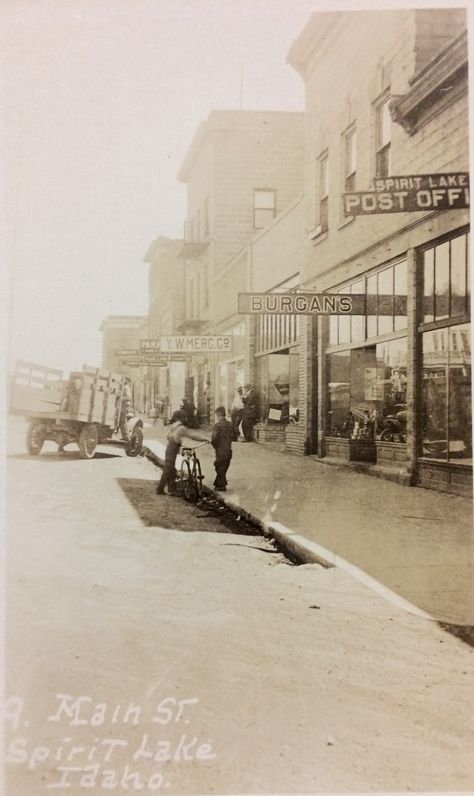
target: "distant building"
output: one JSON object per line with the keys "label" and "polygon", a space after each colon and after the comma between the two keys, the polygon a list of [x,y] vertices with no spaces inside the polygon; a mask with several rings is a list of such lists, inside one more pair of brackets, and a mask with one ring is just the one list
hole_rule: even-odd
{"label": "distant building", "polygon": [[229,406],[236,386],[244,381],[246,371],[244,338],[250,334],[249,321],[240,317],[237,312],[237,287],[248,280],[248,273],[236,272],[234,280],[228,265],[250,239],[272,223],[276,217],[301,195],[304,178],[304,117],[303,113],[259,111],[212,111],[206,121],[200,125],[178,174],[178,179],[187,185],[186,241],[181,252],[185,270],[185,311],[181,330],[182,334],[233,334],[235,343],[234,350],[226,355],[213,354],[193,359],[189,372],[188,389],[193,392],[201,413],[205,419],[210,419],[216,402]]}
{"label": "distant building", "polygon": [[125,349],[135,348],[135,332],[145,319],[145,316],[114,315],[110,315],[103,320],[99,328],[103,334],[102,357],[102,368],[126,374],[132,376],[132,370],[124,364],[117,355],[117,351]]}
{"label": "distant building", "polygon": [[[149,264],[149,286],[148,337],[158,342],[162,336],[181,334],[185,303],[184,262],[180,255],[184,244],[184,239],[170,239],[162,236],[151,243],[144,257],[144,261]],[[147,377],[149,406],[154,407],[157,401],[166,398],[167,415],[179,408],[181,400],[186,395],[186,362],[171,362],[167,365],[144,368],[143,372]]]}

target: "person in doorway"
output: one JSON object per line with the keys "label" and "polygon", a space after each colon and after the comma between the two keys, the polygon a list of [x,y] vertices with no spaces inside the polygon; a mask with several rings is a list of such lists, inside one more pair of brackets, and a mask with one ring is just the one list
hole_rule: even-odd
{"label": "person in doorway", "polygon": [[186,426],[187,416],[181,409],[173,413],[171,420],[171,427],[167,435],[167,445],[165,453],[165,462],[160,480],[157,487],[156,492],[160,495],[165,494],[165,486],[169,495],[176,495],[176,467],[175,469],[176,458],[180,450],[184,438],[188,438],[194,440],[202,442],[208,442],[207,438],[192,431]]}
{"label": "person in doorway", "polygon": [[258,419],[257,400],[257,394],[255,389],[252,384],[249,383],[244,386],[243,407],[242,429],[244,436],[244,442],[253,442],[253,428]]}
{"label": "person in doorway", "polygon": [[243,390],[240,386],[235,390],[235,394],[231,406],[231,422],[233,430],[233,438],[236,442],[239,438],[240,430],[240,426],[243,416],[244,403],[243,402]]}
{"label": "person in doorway", "polygon": [[127,426],[127,415],[131,407],[131,382],[129,378],[125,377],[120,408],[119,427],[123,441],[128,441],[129,437]]}
{"label": "person in doorway", "polygon": [[186,414],[187,419],[186,424],[189,428],[197,428],[198,426],[197,415],[195,406],[193,401],[185,397],[181,400],[180,409],[182,411]]}
{"label": "person in doorway", "polygon": [[212,431],[211,443],[215,450],[215,460],[214,464],[216,472],[216,477],[214,481],[214,485],[217,491],[226,491],[227,483],[226,475],[232,458],[232,442],[234,438],[234,430],[231,422],[226,419],[226,410],[222,405],[215,409],[216,421]]}

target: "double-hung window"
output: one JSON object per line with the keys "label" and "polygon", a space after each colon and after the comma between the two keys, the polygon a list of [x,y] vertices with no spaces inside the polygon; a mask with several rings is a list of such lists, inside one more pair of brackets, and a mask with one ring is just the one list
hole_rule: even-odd
{"label": "double-hung window", "polygon": [[262,229],[268,225],[274,219],[276,212],[276,194],[275,190],[256,189],[254,192],[254,229]]}
{"label": "double-hung window", "polygon": [[356,136],[356,128],[352,128],[345,134],[345,151],[344,174],[344,188],[346,192],[353,192],[356,188],[357,153]]}
{"label": "double-hung window", "polygon": [[391,118],[389,108],[390,97],[386,96],[381,102],[376,105],[376,176],[381,178],[389,176],[391,172]]}
{"label": "double-hung window", "polygon": [[328,211],[329,189],[329,157],[327,152],[319,160],[319,223],[322,233],[328,229]]}

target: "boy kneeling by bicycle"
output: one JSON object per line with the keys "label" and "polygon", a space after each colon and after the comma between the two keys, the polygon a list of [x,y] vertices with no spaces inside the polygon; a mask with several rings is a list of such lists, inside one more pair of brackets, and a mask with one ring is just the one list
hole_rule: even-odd
{"label": "boy kneeling by bicycle", "polygon": [[208,442],[209,440],[203,436],[191,430],[185,425],[187,416],[185,412],[179,410],[173,413],[171,420],[171,426],[167,435],[167,445],[165,455],[165,462],[161,477],[156,490],[157,494],[165,494],[165,486],[167,486],[169,495],[176,495],[176,470],[175,468],[176,458],[179,452],[184,438],[188,438],[194,440],[202,442]]}

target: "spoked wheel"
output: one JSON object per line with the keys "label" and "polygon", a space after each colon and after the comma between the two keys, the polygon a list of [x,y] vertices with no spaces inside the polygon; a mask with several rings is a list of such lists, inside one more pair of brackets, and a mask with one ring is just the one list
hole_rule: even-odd
{"label": "spoked wheel", "polygon": [[93,424],[86,424],[81,430],[78,441],[81,459],[89,459],[93,458],[98,442],[99,436],[97,427]]}
{"label": "spoked wheel", "polygon": [[202,497],[202,483],[203,477],[201,469],[200,463],[197,459],[195,463],[194,480],[197,494],[195,499],[198,500]]}
{"label": "spoked wheel", "polygon": [[38,455],[42,448],[44,441],[44,435],[40,423],[33,421],[28,428],[26,438],[26,444],[27,450],[30,455]]}
{"label": "spoked wheel", "polygon": [[127,456],[135,457],[139,455],[142,451],[143,439],[143,431],[141,427],[136,427],[133,431],[125,447],[125,452]]}
{"label": "spoked wheel", "polygon": [[182,462],[180,478],[182,495],[188,501],[193,501],[197,500],[197,495],[196,484],[192,474],[189,462],[186,460]]}

